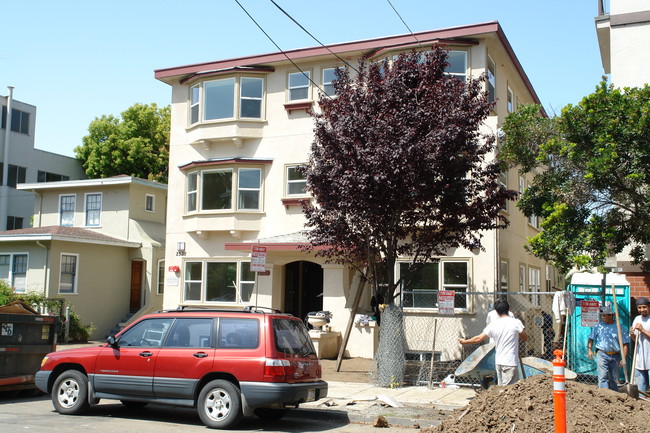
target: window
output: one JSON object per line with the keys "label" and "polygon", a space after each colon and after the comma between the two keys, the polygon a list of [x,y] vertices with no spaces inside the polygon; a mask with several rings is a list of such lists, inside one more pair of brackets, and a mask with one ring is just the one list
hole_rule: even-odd
{"label": "window", "polygon": [[230,318],[221,318],[219,321],[218,348],[239,349],[253,349],[258,347],[259,341],[259,321],[256,319]]}
{"label": "window", "polygon": [[[499,177],[499,182],[504,188],[508,188],[508,172],[507,168],[505,168],[500,172]],[[507,212],[509,211],[509,200],[505,200],[503,207],[503,210]]]}
{"label": "window", "polygon": [[26,288],[26,276],[28,265],[28,254],[22,253],[12,253],[10,254],[4,254],[0,255],[0,278],[4,280],[13,287],[15,292],[24,292]]}
{"label": "window", "polygon": [[194,124],[200,121],[200,85],[196,85],[191,88],[190,93],[190,124]]}
{"label": "window", "polygon": [[464,51],[449,51],[447,61],[450,65],[446,68],[446,72],[450,75],[452,75],[464,81],[467,79],[467,53]]}
{"label": "window", "polygon": [[61,195],[60,198],[60,207],[59,211],[60,217],[60,226],[74,226],[74,216],[76,204],[76,195]]}
{"label": "window", "polygon": [[530,295],[530,300],[533,305],[538,306],[540,305],[540,295],[536,293],[540,290],[540,269],[529,267],[529,291],[535,293]]}
{"label": "window", "polygon": [[514,101],[515,99],[513,91],[509,88],[508,87],[507,104],[507,109],[508,113],[512,113],[514,110],[515,104],[514,106]]}
{"label": "window", "polygon": [[494,63],[490,57],[488,57],[487,74],[487,82],[486,82],[488,94],[488,102],[495,102],[496,98],[496,68]]}
{"label": "window", "polygon": [[298,166],[286,166],[286,186],[285,195],[288,196],[305,195],[306,191],[307,182],[305,177],[302,173]]}
{"label": "window", "polygon": [[37,182],[47,182],[60,181],[64,181],[71,180],[69,176],[52,173],[39,170],[38,169],[37,176]]}
{"label": "window", "polygon": [[189,98],[189,121],[191,125],[203,121],[222,120],[239,118],[246,119],[263,119],[264,78],[254,77],[231,77],[215,80],[207,81],[191,87]]}
{"label": "window", "polygon": [[260,210],[261,175],[261,169],[244,168],[238,169],[238,210]]}
{"label": "window", "polygon": [[336,93],[333,83],[336,78],[336,68],[326,68],[328,69],[323,69],[322,74],[322,89],[325,94],[329,96],[334,96]]}
{"label": "window", "polygon": [[[26,168],[24,167],[9,164],[9,168],[7,186],[15,188],[17,184],[26,182]],[[4,164],[0,162],[0,184],[2,183],[4,174]]]}
{"label": "window", "polygon": [[187,177],[187,201],[186,206],[188,212],[192,212],[197,210],[197,193],[198,189],[197,176],[199,175],[195,172],[193,173],[189,173]]}
{"label": "window", "polygon": [[289,95],[288,97],[289,101],[305,100],[310,98],[309,92],[310,88],[310,73],[311,72],[307,71],[302,72],[290,73],[288,77],[288,85]]}
{"label": "window", "polygon": [[9,216],[7,218],[7,230],[11,230],[22,229],[23,227],[23,218],[21,217]]}
{"label": "window", "polygon": [[499,290],[505,292],[509,291],[508,290],[509,284],[508,285],[509,277],[509,265],[508,261],[502,260],[500,262],[500,285]]}
{"label": "window", "polygon": [[262,118],[263,86],[263,80],[259,78],[242,77],[240,80],[240,118],[247,118],[258,119]]}
{"label": "window", "polygon": [[250,302],[254,285],[254,273],[250,271],[250,262],[242,262],[196,261],[196,262],[185,262],[184,301],[191,301],[226,303],[235,303]]}
{"label": "window", "polygon": [[154,212],[155,210],[155,197],[154,195],[146,194],[145,197],[145,211],[150,212]]}
{"label": "window", "polygon": [[60,273],[59,293],[64,294],[77,293],[77,273],[78,255],[68,254],[61,254]]}
{"label": "window", "polygon": [[212,340],[213,318],[178,318],[174,322],[170,330],[169,335],[165,340],[164,347],[195,348],[208,348],[212,346]]}
{"label": "window", "polygon": [[519,179],[519,192],[520,198],[525,191],[525,180],[524,178],[520,176]]}
{"label": "window", "polygon": [[[29,127],[30,113],[26,112],[13,108],[12,107],[11,124],[11,131],[20,133],[25,134],[29,134]],[[7,116],[7,107],[3,105],[2,110],[2,128],[6,130]]]}
{"label": "window", "polygon": [[161,318],[159,319],[150,319],[141,321],[130,328],[120,335],[118,342],[120,346],[127,347],[135,347],[156,348],[161,346],[174,319],[170,318]]}
{"label": "window", "polygon": [[521,292],[525,292],[526,290],[526,269],[525,265],[520,265],[519,270],[519,291]]}
{"label": "window", "polygon": [[409,264],[405,263],[399,263],[399,274],[402,279],[401,294],[403,308],[436,308],[438,290],[452,290],[456,292],[455,299],[455,308],[467,309],[467,293],[469,286],[468,262],[444,260],[437,263],[426,263],[409,274],[408,270]]}
{"label": "window", "polygon": [[85,226],[99,226],[100,222],[102,203],[102,193],[93,193],[91,194],[86,194],[85,199],[86,203],[85,210]]}
{"label": "window", "polygon": [[161,295],[164,294],[165,272],[165,261],[163,260],[159,260],[158,262],[157,275],[157,294]]}
{"label": "window", "polygon": [[187,174],[187,202],[186,206],[188,212],[205,211],[260,211],[262,207],[262,168],[240,167],[236,169],[230,168],[208,169]]}

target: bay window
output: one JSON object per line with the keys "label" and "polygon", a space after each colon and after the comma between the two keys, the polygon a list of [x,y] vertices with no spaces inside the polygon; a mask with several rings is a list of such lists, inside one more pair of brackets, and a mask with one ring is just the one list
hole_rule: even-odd
{"label": "bay window", "polygon": [[261,169],[243,168],[238,169],[238,210],[260,210]]}
{"label": "bay window", "polygon": [[190,87],[189,104],[189,121],[191,125],[204,121],[224,120],[241,118],[246,119],[263,119],[264,79],[257,77],[230,77],[221,79],[207,81]]}
{"label": "bay window", "polygon": [[401,285],[401,303],[404,308],[434,309],[438,307],[438,294],[440,290],[448,291],[455,290],[455,309],[468,309],[467,292],[469,288],[469,263],[464,261],[443,260],[437,263],[426,263],[409,272],[409,263],[399,263],[398,268],[399,275],[402,280]]}
{"label": "bay window", "polygon": [[230,168],[209,169],[188,173],[187,178],[186,204],[187,212],[216,211],[231,211],[235,209],[239,211],[261,211],[261,200],[262,172],[260,168],[243,167],[238,169]]}
{"label": "bay window", "polygon": [[250,271],[250,262],[209,261],[205,261],[189,261],[185,263],[184,296],[184,301],[193,301],[205,303],[248,303],[251,299],[254,286],[254,273]]}

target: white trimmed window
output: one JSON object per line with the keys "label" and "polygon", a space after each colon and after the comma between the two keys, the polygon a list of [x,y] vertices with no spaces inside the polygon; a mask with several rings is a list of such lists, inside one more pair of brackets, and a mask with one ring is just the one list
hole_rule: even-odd
{"label": "white trimmed window", "polygon": [[[541,274],[540,269],[531,267],[529,269],[529,292],[540,292],[540,276]],[[540,294],[530,294],[530,300],[533,305],[540,306]]]}
{"label": "white trimmed window", "polygon": [[310,72],[308,71],[292,73],[288,74],[288,101],[306,100],[310,99]]}
{"label": "white trimmed window", "polygon": [[61,195],[59,199],[59,225],[64,226],[74,226],[74,218],[76,203],[76,195]]}
{"label": "white trimmed window", "polygon": [[255,275],[250,270],[250,263],[243,261],[209,261],[191,261],[185,262],[184,277],[184,292],[183,297],[184,301],[192,301],[206,303],[248,303],[251,299],[254,285]]}
{"label": "white trimmed window", "polygon": [[508,88],[507,101],[507,113],[511,113],[515,111],[515,98],[514,93],[512,89]]}
{"label": "white trimmed window", "polygon": [[78,254],[69,254],[61,253],[60,272],[59,293],[64,294],[68,294],[77,293],[78,261]]}
{"label": "white trimmed window", "polygon": [[261,178],[261,169],[255,168],[240,168],[238,171],[238,202],[237,206],[238,210],[260,210]]}
{"label": "white trimmed window", "polygon": [[521,292],[525,292],[526,290],[526,266],[524,265],[520,265],[519,268],[519,291]]}
{"label": "white trimmed window", "polygon": [[158,262],[157,273],[157,294],[161,295],[164,294],[165,274],[165,260],[159,260]]}
{"label": "white trimmed window", "polygon": [[145,194],[145,211],[148,212],[155,212],[155,196],[150,194]]}
{"label": "white trimmed window", "polygon": [[496,102],[496,68],[495,64],[492,59],[488,55],[487,74],[487,80],[486,82],[488,94],[488,102]]}
{"label": "white trimmed window", "polygon": [[499,290],[505,292],[507,292],[509,287],[509,262],[505,260],[501,260],[500,263],[500,285]]}
{"label": "white trimmed window", "polygon": [[9,253],[9,254],[0,254],[0,278],[13,287],[15,292],[25,292],[26,286],[26,275],[28,267],[28,253]]}
{"label": "white trimmed window", "polygon": [[102,193],[89,193],[85,195],[85,226],[100,226],[101,220],[102,198]]}
{"label": "white trimmed window", "polygon": [[194,85],[190,90],[190,124],[194,124],[200,122],[200,95],[201,85]]}
{"label": "white trimmed window", "polygon": [[333,82],[336,78],[336,68],[327,68],[322,70],[322,89],[325,94],[329,96],[333,96],[337,93],[334,88]]}
{"label": "white trimmed window", "polygon": [[463,81],[467,80],[467,51],[449,51],[447,61],[449,64],[446,70],[447,74],[455,76]]}
{"label": "white trimmed window", "polygon": [[306,179],[299,169],[299,166],[296,165],[286,166],[286,181],[285,196],[304,196],[306,193],[307,180]]}
{"label": "white trimmed window", "polygon": [[207,81],[190,87],[189,104],[189,125],[207,121],[248,119],[255,119],[259,120],[263,118],[264,92],[264,78],[258,77],[239,76]]}
{"label": "white trimmed window", "polygon": [[197,210],[198,183],[198,172],[188,173],[187,180],[187,197],[186,208],[187,212],[193,212]]}
{"label": "white trimmed window", "polygon": [[230,168],[209,169],[188,173],[187,178],[187,212],[234,211],[260,211],[262,207],[262,168],[242,167],[236,169]]}
{"label": "white trimmed window", "polygon": [[455,290],[455,308],[465,312],[468,308],[467,293],[469,286],[469,262],[458,260],[442,260],[437,263],[427,263],[408,274],[409,263],[398,263],[398,270],[399,276],[402,280],[400,293],[401,297],[401,303],[404,308],[433,309],[438,308],[438,291],[443,290]]}

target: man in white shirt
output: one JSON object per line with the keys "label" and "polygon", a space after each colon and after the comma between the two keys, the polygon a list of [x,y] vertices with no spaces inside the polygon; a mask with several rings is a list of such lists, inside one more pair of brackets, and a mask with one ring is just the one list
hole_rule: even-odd
{"label": "man in white shirt", "polygon": [[640,391],[646,392],[648,385],[648,375],[650,368],[650,301],[645,297],[641,297],[636,300],[637,309],[640,314],[634,318],[630,332],[630,336],[637,343],[636,354],[636,362],[634,367],[635,381]]}
{"label": "man in white shirt", "polygon": [[496,356],[495,359],[497,374],[497,381],[498,385],[508,385],[516,383],[519,379],[518,369],[519,349],[519,340],[526,341],[528,338],[527,334],[521,321],[515,318],[509,317],[509,305],[507,301],[500,299],[495,302],[494,308],[500,319],[492,322],[486,326],[482,333],[469,339],[458,339],[460,344],[477,344],[489,338],[494,339]]}

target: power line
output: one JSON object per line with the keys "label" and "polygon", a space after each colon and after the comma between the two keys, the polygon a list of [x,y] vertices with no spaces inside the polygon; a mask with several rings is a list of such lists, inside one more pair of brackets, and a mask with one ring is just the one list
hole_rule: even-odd
{"label": "power line", "polygon": [[399,13],[391,2],[391,0],[387,0],[388,3],[400,19],[405,26],[416,41],[418,45],[422,45],[413,32],[407,24]]}
{"label": "power line", "polygon": [[332,54],[338,59],[359,74],[359,71],[351,65],[345,60],[332,51],[329,47],[324,44],[313,35],[303,26],[280,6],[273,0],[270,0],[279,10],[299,27],[313,39],[319,44]]}
{"label": "power line", "polygon": [[304,71],[286,54],[270,36],[261,26],[250,14],[238,0],[234,0],[239,6],[254,23],[285,57],[290,61],[292,65],[300,71],[310,82],[312,84],[322,92],[325,96],[330,97],[322,88],[311,79],[310,74],[308,74]]}

